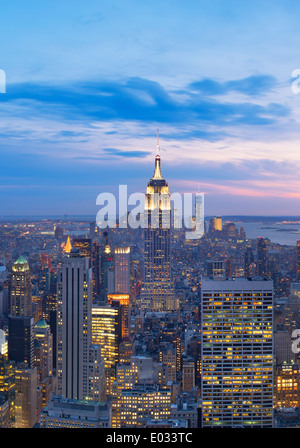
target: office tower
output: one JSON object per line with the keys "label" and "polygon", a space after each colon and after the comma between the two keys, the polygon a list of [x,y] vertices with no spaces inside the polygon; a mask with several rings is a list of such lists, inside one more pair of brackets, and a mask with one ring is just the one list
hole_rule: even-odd
{"label": "office tower", "polygon": [[175,309],[175,304],[173,286],[171,275],[171,211],[169,187],[161,173],[161,158],[159,152],[159,143],[157,146],[157,154],[155,160],[155,169],[154,174],[148,184],[145,197],[145,212],[144,217],[145,221],[144,242],[144,278],[141,292],[140,307],[141,311],[169,311]]}
{"label": "office tower", "polygon": [[244,277],[246,278],[250,278],[255,276],[256,272],[256,266],[253,252],[251,247],[247,247],[245,252],[244,259]]}
{"label": "office tower", "polygon": [[9,331],[8,342],[8,356],[10,360],[17,362],[25,363],[29,367],[33,367],[34,363],[34,317],[22,317],[8,316],[8,327]]}
{"label": "office tower", "polygon": [[[83,399],[95,395],[95,378],[90,377],[91,364],[96,361],[95,348],[91,351],[92,337],[91,331],[92,307],[92,275],[88,259],[81,256],[78,250],[72,248],[69,252],[66,253],[58,276],[57,291],[57,380],[58,394],[66,398]],[[100,358],[100,347],[98,347],[99,355]],[[100,381],[98,386],[101,387]]]}
{"label": "office tower", "polygon": [[114,292],[117,293],[130,294],[130,247],[116,247],[114,251],[114,257],[115,265],[114,269],[115,273],[115,278],[114,276],[115,283]]}
{"label": "office tower", "polygon": [[88,398],[93,401],[98,402],[102,402],[106,401],[107,388],[105,366],[104,359],[101,354],[101,347],[95,343],[95,345],[91,344],[89,348],[89,393]]}
{"label": "office tower", "polygon": [[224,261],[211,260],[207,260],[206,265],[207,269],[207,273],[208,277],[213,278],[225,278],[225,265]]}
{"label": "office tower", "polygon": [[268,266],[268,275],[271,279],[273,275],[273,274],[277,272],[280,272],[280,252],[278,251],[268,251],[268,262],[267,260]]}
{"label": "office tower", "polygon": [[9,404],[9,408],[10,418],[11,422],[14,422],[15,418],[15,363],[8,360],[7,355],[0,355],[0,392],[4,395],[7,400]]}
{"label": "office tower", "polygon": [[19,364],[15,372],[16,391],[15,392],[15,428],[32,428],[37,422],[37,386],[38,388],[37,372],[36,368],[28,368],[23,364]]}
{"label": "office tower", "polygon": [[12,271],[10,287],[10,315],[14,317],[25,317],[32,316],[32,306],[31,283],[31,275],[29,265],[26,259],[21,255],[17,260],[12,267]]}
{"label": "office tower", "polygon": [[66,399],[66,398],[59,396],[53,396],[47,406],[41,412],[40,424],[41,428],[77,428],[81,429],[98,428],[111,428],[111,408],[109,403],[102,403],[83,400]]}
{"label": "office tower", "polygon": [[267,246],[267,242],[264,238],[260,237],[258,240],[257,247],[257,274],[260,276],[268,276],[268,267]]}
{"label": "office tower", "polygon": [[110,304],[114,306],[119,308],[120,327],[120,331],[121,339],[123,339],[129,335],[129,294],[123,294],[116,293],[112,294],[108,294],[107,299],[108,304]]}
{"label": "office tower", "polygon": [[87,238],[73,238],[72,243],[72,248],[77,249],[83,257],[87,258],[89,261],[89,267],[93,266],[92,265],[92,240]]}
{"label": "office tower", "polygon": [[121,340],[121,328],[119,307],[111,305],[102,306],[94,305],[92,308],[92,343],[101,346],[101,355],[104,360],[105,370],[107,382],[107,394],[112,394],[112,384],[115,379],[115,370],[119,357],[119,344]]}
{"label": "office tower", "polygon": [[10,313],[8,319],[8,356],[10,360],[23,363],[24,362],[29,368],[33,366],[34,358],[34,337],[33,328],[34,324],[31,289],[31,275],[28,263],[24,257],[20,256],[16,262],[12,265],[12,273],[10,283]]}
{"label": "office tower", "polygon": [[[43,299],[42,305],[43,317],[46,322],[50,327],[50,331],[52,335],[52,361],[53,369],[56,369],[56,357],[57,335],[56,337],[57,331],[57,295],[55,290],[55,293],[53,292],[46,294],[44,294]],[[56,289],[56,280],[55,282],[55,287]]]}
{"label": "office tower", "polygon": [[222,217],[212,217],[209,224],[209,232],[211,233],[217,231],[222,231]]}
{"label": "office tower", "polygon": [[92,262],[93,284],[93,298],[95,299],[100,297],[101,291],[101,283],[100,279],[101,265],[101,260],[100,245],[98,241],[93,241],[92,244]]}
{"label": "office tower", "polygon": [[239,278],[234,280],[203,280],[201,293],[202,335],[201,343],[202,373],[201,395],[202,399],[202,427],[273,427],[273,343],[272,339],[273,327],[273,282],[269,280]]}
{"label": "office tower", "polygon": [[119,363],[122,364],[129,364],[130,362],[130,358],[132,357],[133,353],[133,340],[130,336],[126,336],[119,345]]}
{"label": "office tower", "polygon": [[148,419],[163,420],[170,418],[171,408],[171,393],[170,389],[162,389],[156,385],[134,385],[131,390],[123,390],[112,407],[117,406],[121,409],[120,416],[120,420],[115,422],[116,427],[125,428],[130,428],[143,427]]}
{"label": "office tower", "polygon": [[74,238],[72,242],[72,247],[79,250],[80,254],[84,257],[88,258],[89,262],[89,265],[92,269],[93,295],[93,298],[100,293],[100,253],[99,251],[100,247],[98,242],[94,241],[90,238]]}
{"label": "office tower", "polygon": [[100,295],[102,299],[107,300],[107,293],[113,293],[115,285],[114,278],[114,258],[112,250],[108,240],[108,232],[104,232],[104,239],[102,247],[102,251],[100,257]]}
{"label": "office tower", "polygon": [[52,354],[53,346],[53,340],[49,325],[45,321],[44,319],[40,319],[34,327],[35,343],[34,354],[35,352],[35,365],[37,369],[38,373],[38,379],[40,383],[44,381],[47,377],[52,376],[53,372],[53,352]]}

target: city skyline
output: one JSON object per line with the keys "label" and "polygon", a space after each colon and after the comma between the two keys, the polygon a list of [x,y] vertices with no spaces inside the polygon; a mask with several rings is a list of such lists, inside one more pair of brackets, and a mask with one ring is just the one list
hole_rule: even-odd
{"label": "city skyline", "polygon": [[124,3],[118,0],[105,4],[90,0],[88,5],[66,1],[62,4],[38,5],[33,1],[27,2],[26,9],[4,4],[0,35],[5,44],[2,48],[0,67],[6,73],[6,93],[0,93],[1,196],[1,215],[80,215],[97,213],[96,198],[100,192],[115,192],[116,178],[120,184],[127,184],[130,192],[143,191],[144,179],[151,175],[151,163],[155,150],[156,128],[160,129],[164,173],[172,191],[185,192],[202,191],[206,196],[206,215],[237,215],[297,216],[300,204],[298,143],[300,139],[298,121],[299,96],[293,88],[293,71],[298,69],[297,51],[300,35],[296,18],[300,6],[290,1],[274,1],[268,11],[261,2],[199,1],[188,6],[172,2],[141,4],[135,0]]}

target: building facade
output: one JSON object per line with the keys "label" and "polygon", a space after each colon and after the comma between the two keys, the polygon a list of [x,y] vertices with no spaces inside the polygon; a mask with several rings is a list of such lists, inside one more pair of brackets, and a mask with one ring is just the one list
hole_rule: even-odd
{"label": "building facade", "polygon": [[202,376],[201,392],[202,400],[202,427],[272,427],[273,421],[273,282],[269,280],[250,280],[241,278],[234,280],[202,280],[202,338],[201,342]]}

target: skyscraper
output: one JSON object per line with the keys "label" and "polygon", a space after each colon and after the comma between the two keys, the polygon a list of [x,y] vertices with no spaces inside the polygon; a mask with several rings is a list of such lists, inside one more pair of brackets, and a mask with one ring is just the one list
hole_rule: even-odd
{"label": "skyscraper", "polygon": [[267,249],[267,242],[264,238],[260,237],[258,240],[257,251],[257,274],[260,276],[267,276],[268,274],[268,270]]}
{"label": "skyscraper", "polygon": [[251,247],[247,247],[245,252],[244,259],[244,277],[247,278],[253,277],[255,274],[255,270],[256,266],[254,260],[254,255]]}
{"label": "skyscraper", "polygon": [[114,251],[115,270],[115,275],[114,277],[115,281],[115,285],[114,292],[117,293],[130,294],[130,247],[116,247]]}
{"label": "skyscraper", "polygon": [[112,384],[115,379],[115,370],[119,357],[119,344],[121,341],[121,324],[120,307],[113,304],[104,306],[94,305],[92,308],[92,342],[100,346],[101,348],[101,354],[104,359],[104,363],[107,383],[107,393],[111,395],[112,388]]}
{"label": "skyscraper", "polygon": [[102,251],[100,255],[100,295],[102,299],[107,300],[107,293],[114,293],[114,260],[113,253],[108,240],[108,232],[106,231],[103,235]]}
{"label": "skyscraper", "polygon": [[248,279],[241,278],[233,280],[202,280],[202,338],[201,342],[202,374],[201,394],[202,398],[202,427],[272,427],[273,423],[273,343],[272,339],[273,329],[273,284],[272,280]]}
{"label": "skyscraper", "polygon": [[34,346],[33,348],[34,335],[33,331],[34,321],[32,314],[31,274],[28,261],[21,255],[13,265],[10,286],[10,312],[8,320],[8,356],[10,360],[18,362],[24,363],[29,367],[33,367],[34,355]]}
{"label": "skyscraper", "polygon": [[171,273],[171,209],[169,188],[167,183],[161,173],[161,160],[159,146],[159,141],[157,144],[157,154],[155,158],[155,169],[154,174],[148,184],[145,197],[145,221],[144,244],[144,278],[141,293],[140,308],[144,311],[169,311],[175,309],[175,305],[173,287]]}
{"label": "skyscraper", "polygon": [[10,289],[10,315],[12,316],[27,317],[32,315],[32,306],[31,283],[31,275],[29,265],[26,259],[21,255],[17,260],[12,267],[12,271]]}
{"label": "skyscraper", "polygon": [[[70,252],[66,253],[58,279],[57,302],[58,312],[57,319],[57,377],[58,393],[66,398],[80,399],[81,400],[91,396],[95,396],[95,387],[101,388],[101,384],[95,384],[95,377],[91,377],[90,373],[94,370],[90,364],[95,363],[100,364],[100,347],[92,346],[91,320],[92,316],[92,275],[88,259],[80,255],[79,251],[71,248]],[[101,389],[97,395],[101,396]],[[96,357],[96,347],[98,352]]]}

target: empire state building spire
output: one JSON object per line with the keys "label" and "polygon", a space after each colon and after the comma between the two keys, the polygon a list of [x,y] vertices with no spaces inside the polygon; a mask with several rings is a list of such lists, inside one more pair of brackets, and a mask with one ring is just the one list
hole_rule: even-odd
{"label": "empire state building spire", "polygon": [[161,161],[160,154],[159,137],[159,130],[157,130],[157,152],[155,160],[155,170],[154,174],[153,179],[163,179],[161,172]]}

